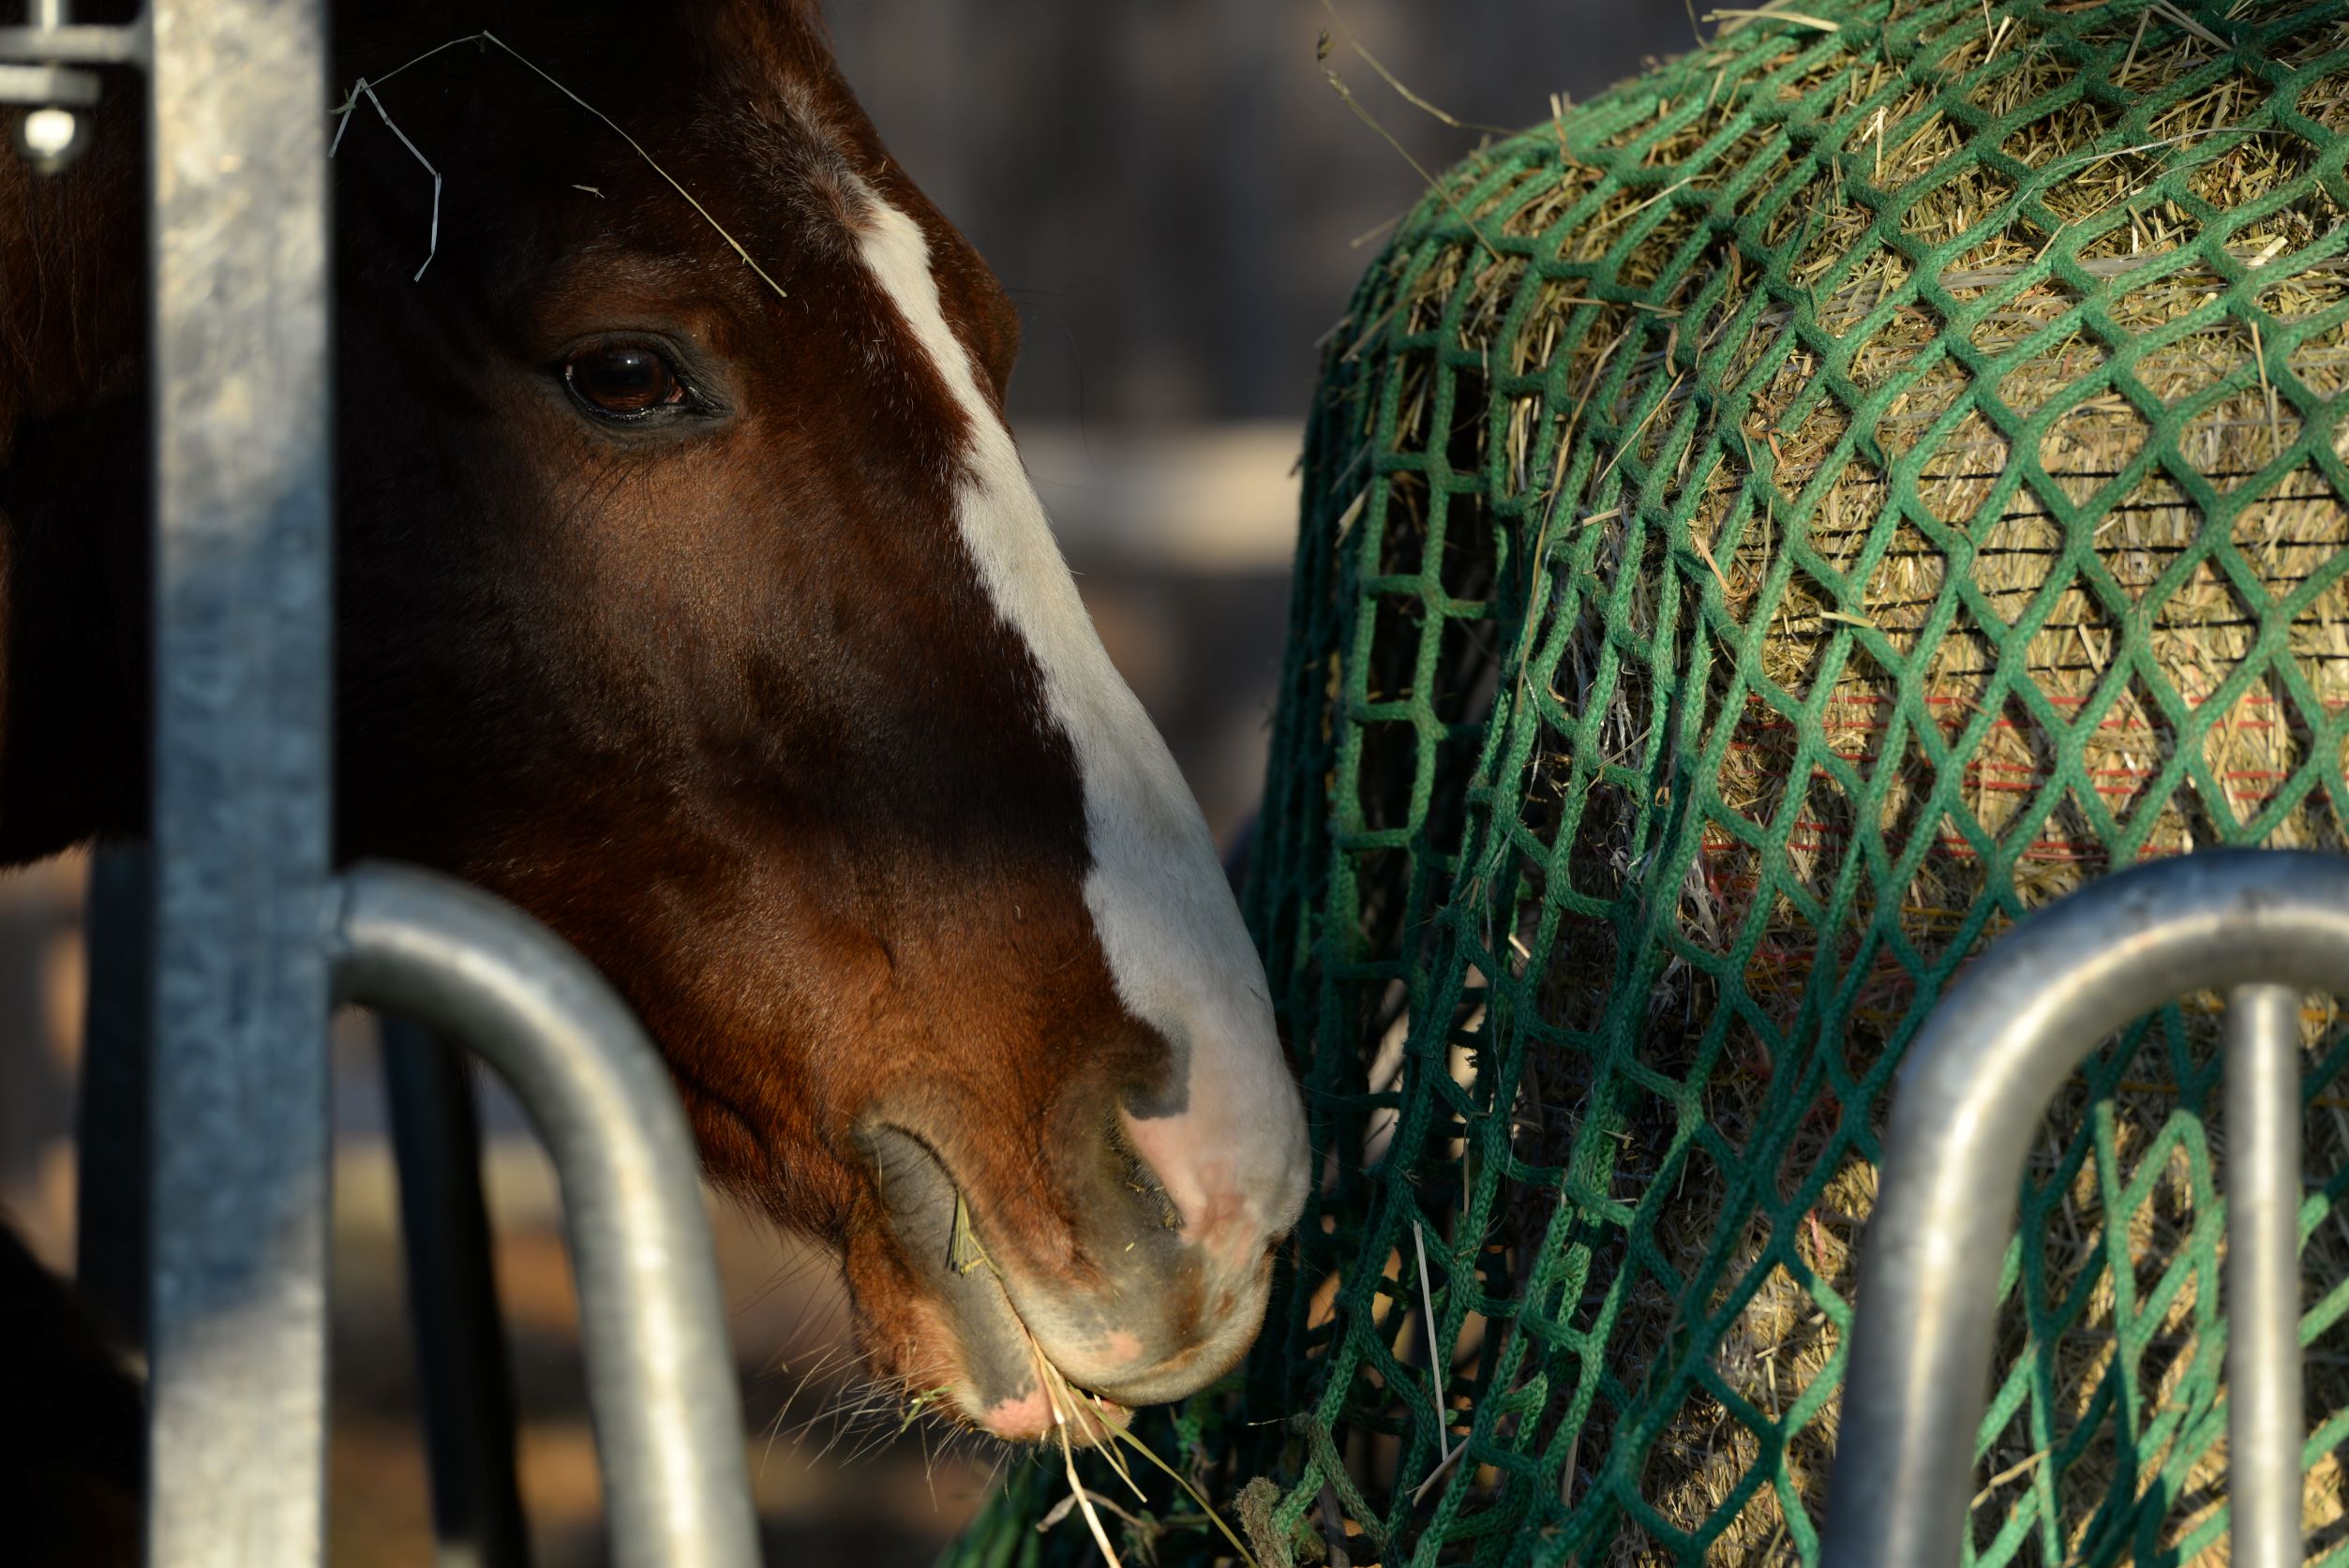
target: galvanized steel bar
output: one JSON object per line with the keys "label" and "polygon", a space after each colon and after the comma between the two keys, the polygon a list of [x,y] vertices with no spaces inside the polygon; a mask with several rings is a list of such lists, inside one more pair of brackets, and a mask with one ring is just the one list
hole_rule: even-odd
{"label": "galvanized steel bar", "polygon": [[438,1568],[525,1568],[531,1560],[516,1471],[516,1416],[510,1363],[494,1278],[491,1235],[480,1169],[480,1130],[475,1097],[466,1064],[454,1050],[411,1021],[382,1020],[382,1056],[398,1180],[401,1235],[418,1369]]}
{"label": "galvanized steel bar", "polygon": [[155,1138],[148,1561],[166,1568],[250,1568],[315,1562],[322,1548],[328,1183],[329,519],[329,331],[324,124],[327,47],[322,0],[152,0],[151,151],[156,517],[154,825],[157,890],[153,1107]]}
{"label": "galvanized steel bar", "polygon": [[2232,1507],[2231,1562],[2237,1568],[2297,1568],[2303,1560],[2301,1454],[2305,1437],[2299,1329],[2298,1218],[2300,1200],[2300,992],[2282,985],[2238,986],[2229,996],[2222,1181],[2225,1195],[2228,1247],[2224,1301],[2228,1325],[2228,1461]]}
{"label": "galvanized steel bar", "polygon": [[27,61],[42,64],[136,64],[147,58],[149,39],[146,15],[127,24],[75,24],[67,0],[28,0],[22,24],[0,26],[0,61]]}
{"label": "galvanized steel bar", "polygon": [[95,77],[86,72],[58,66],[0,63],[0,102],[91,106],[98,101],[98,83]]}
{"label": "galvanized steel bar", "polygon": [[[1975,1442],[1986,1405],[1999,1258],[2011,1237],[2025,1155],[2053,1094],[2112,1032],[2185,992],[2252,985],[2349,994],[2349,859],[2295,852],[2234,850],[2199,853],[2125,870],[2034,915],[2000,942],[1953,987],[1908,1053],[1893,1101],[1878,1203],[1864,1237],[1823,1560],[1829,1568],[1938,1568],[1958,1563],[1966,1536]],[[2261,1377],[2297,1376],[2296,1291],[2293,1334],[2267,1338],[2269,1354],[2292,1348],[2290,1372],[2266,1367]],[[2237,1301],[2229,1308],[2251,1322],[2276,1304]],[[2297,1438],[2285,1481],[2297,1506]]]}
{"label": "galvanized steel bar", "polygon": [[757,1559],[744,1470],[741,1406],[731,1365],[711,1232],[699,1202],[698,1165],[682,1113],[663,1065],[623,1003],[584,960],[518,911],[477,889],[413,869],[367,865],[343,877],[337,983],[345,998],[419,1020],[477,1053],[506,1080],[533,1117],[560,1176],[584,1326],[590,1392],[616,1562],[623,1568],[749,1568]]}
{"label": "galvanized steel bar", "polygon": [[0,60],[92,64],[138,64],[147,57],[150,40],[142,27],[73,24],[52,29],[30,26],[0,26]]}

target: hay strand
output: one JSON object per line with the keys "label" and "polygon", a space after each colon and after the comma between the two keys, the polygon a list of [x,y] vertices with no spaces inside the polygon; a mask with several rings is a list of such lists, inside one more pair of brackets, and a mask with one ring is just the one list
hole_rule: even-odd
{"label": "hay strand", "polygon": [[[373,88],[461,43],[475,42],[492,44],[619,136],[645,164],[685,201],[698,216],[779,298],[788,298],[787,292],[707,208],[620,124],[489,30],[456,37],[426,51],[371,82],[363,77],[332,112],[347,126],[349,116],[363,92],[392,125]],[[441,176],[435,171],[433,238],[436,252]],[[433,167],[395,125],[394,133],[429,171]],[[334,143],[338,146],[343,127],[338,126]],[[415,276],[420,279],[424,269],[420,267]]]}

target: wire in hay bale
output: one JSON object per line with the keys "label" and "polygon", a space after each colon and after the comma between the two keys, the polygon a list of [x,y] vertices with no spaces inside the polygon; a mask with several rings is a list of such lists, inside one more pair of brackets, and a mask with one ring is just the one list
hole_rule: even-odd
{"label": "wire in hay bale", "polygon": [[[2222,843],[2342,848],[2349,778],[2349,5],[1805,0],[1475,157],[1442,178],[1366,278],[1330,353],[1310,434],[1292,645],[1249,907],[1299,1061],[1325,1173],[1244,1386],[1193,1401],[1175,1446],[1227,1496],[1265,1476],[1282,1496],[1249,1530],[1261,1556],[1474,1564],[1814,1561],[1853,1269],[1892,1070],[1952,976],[2018,916],[2117,864]],[[1981,1564],[2222,1561],[2226,1525],[2217,1037],[2209,998],[2148,1019],[2102,1053],[2052,1114],[2025,1182],[2005,1309],[1972,1543]],[[2312,1557],[2349,1555],[2349,1505],[2336,1451],[2349,1433],[2349,1093],[2331,1012],[2310,1010],[2304,1161]],[[1027,1505],[1015,1485],[971,1551]]]}

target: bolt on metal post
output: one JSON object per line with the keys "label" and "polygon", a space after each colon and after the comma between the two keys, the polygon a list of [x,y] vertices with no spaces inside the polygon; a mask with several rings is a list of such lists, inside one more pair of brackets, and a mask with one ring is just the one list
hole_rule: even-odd
{"label": "bolt on metal post", "polygon": [[[0,101],[25,105],[14,133],[16,149],[39,174],[58,174],[76,161],[89,142],[93,109],[98,101],[99,84],[95,74],[54,61],[0,63]],[[19,30],[35,39],[63,37],[72,25],[67,0],[32,0],[28,26]]]}

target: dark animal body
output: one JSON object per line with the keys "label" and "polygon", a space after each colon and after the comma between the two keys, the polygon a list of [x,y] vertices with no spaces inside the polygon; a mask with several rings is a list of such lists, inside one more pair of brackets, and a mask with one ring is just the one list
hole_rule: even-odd
{"label": "dark animal body", "polygon": [[[413,860],[480,882],[555,927],[619,984],[665,1052],[715,1182],[842,1252],[871,1369],[1009,1437],[1052,1429],[1039,1357],[1113,1401],[1172,1398],[1220,1374],[1254,1335],[1275,1247],[1303,1199],[1304,1135],[1255,963],[1189,793],[1086,624],[1000,417],[1017,318],[980,258],[892,161],[834,67],[819,16],[797,0],[659,7],[515,2],[338,8],[337,80],[374,79],[387,112],[447,178],[430,266],[431,179],[363,101],[337,154],[337,852]],[[116,83],[89,155],[53,181],[0,158],[0,859],[16,863],[143,827],[146,731],[143,138],[130,80]],[[530,66],[626,127],[647,157]]]}

